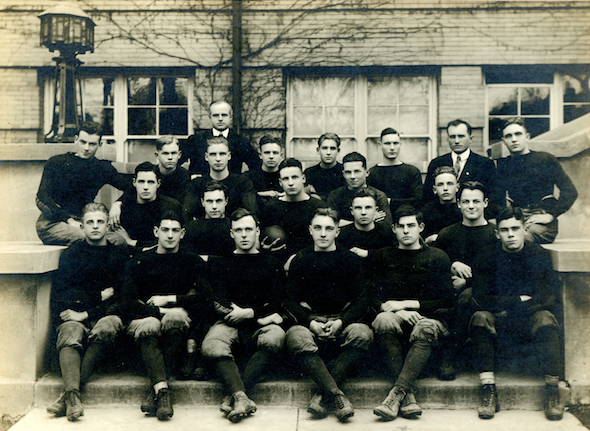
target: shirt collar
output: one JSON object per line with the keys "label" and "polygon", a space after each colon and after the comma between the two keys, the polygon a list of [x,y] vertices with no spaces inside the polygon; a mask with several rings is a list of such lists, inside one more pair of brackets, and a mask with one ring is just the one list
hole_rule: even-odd
{"label": "shirt collar", "polygon": [[[469,157],[471,152],[469,148],[467,150],[460,154],[461,158],[461,163],[464,164],[467,160]],[[453,164],[456,163],[456,162],[458,155],[457,153],[453,152],[451,152],[451,156],[452,158]]]}
{"label": "shirt collar", "polygon": [[225,129],[224,131],[220,131],[214,128],[213,127],[212,132],[214,137],[218,136],[222,136],[226,138],[227,140],[229,133],[229,128]]}

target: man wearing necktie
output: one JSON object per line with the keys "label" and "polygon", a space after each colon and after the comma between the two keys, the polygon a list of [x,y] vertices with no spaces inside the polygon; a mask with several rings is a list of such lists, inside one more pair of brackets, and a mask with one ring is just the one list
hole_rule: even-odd
{"label": "man wearing necktie", "polygon": [[191,136],[181,144],[182,154],[179,165],[190,159],[189,170],[194,178],[196,174],[203,174],[209,172],[209,166],[204,157],[207,149],[207,140],[213,137],[222,136],[228,140],[232,157],[229,163],[229,169],[231,173],[240,174],[243,172],[243,165],[246,164],[248,169],[254,169],[259,167],[261,162],[257,152],[247,139],[237,134],[234,130],[230,128],[233,120],[233,111],[231,105],[224,101],[217,101],[210,104],[210,117],[212,128],[203,132]]}
{"label": "man wearing necktie", "polygon": [[[494,162],[486,157],[481,156],[473,152],[470,148],[473,138],[471,125],[463,120],[458,119],[448,123],[447,128],[448,141],[451,152],[433,159],[429,164],[426,177],[423,186],[423,196],[425,204],[437,197],[432,193],[434,182],[434,171],[441,166],[448,166],[453,167],[457,174],[459,184],[466,181],[478,181],[485,185],[486,189],[492,191],[496,191],[496,170]],[[490,193],[490,204],[486,210],[486,218],[492,219],[499,208],[499,202],[494,193]]]}

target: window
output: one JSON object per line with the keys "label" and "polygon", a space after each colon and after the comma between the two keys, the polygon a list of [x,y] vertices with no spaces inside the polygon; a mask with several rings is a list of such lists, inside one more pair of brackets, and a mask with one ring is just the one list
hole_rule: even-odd
{"label": "window", "polygon": [[584,115],[590,113],[590,74],[586,73],[573,73],[560,76],[562,80],[564,89],[563,96],[563,122],[566,123]]}
{"label": "window", "polygon": [[377,147],[381,131],[388,126],[400,131],[404,144],[401,157],[406,163],[414,165],[424,171],[435,147],[436,131],[436,78],[432,75],[379,75],[368,74],[359,76],[292,76],[289,82],[288,93],[287,141],[289,142],[288,155],[297,158],[309,166],[319,161],[316,150],[318,136],[329,131],[335,133],[342,139],[340,158],[352,151],[358,151],[368,158],[369,167],[381,161],[381,153]]}
{"label": "window", "polygon": [[[103,75],[95,69],[88,71],[82,69],[80,73],[84,120],[89,120],[101,123],[104,129],[104,139],[115,146],[114,151],[107,151],[107,157],[120,162],[140,162],[153,159],[156,139],[161,135],[170,134],[186,139],[193,131],[191,116],[191,97],[193,85],[192,71],[185,71],[177,76],[157,71],[152,75],[147,75],[144,68],[142,75],[121,74]],[[46,112],[52,112],[51,108],[53,87],[52,80],[48,79],[46,83]],[[50,115],[45,118],[46,130],[52,126]]]}

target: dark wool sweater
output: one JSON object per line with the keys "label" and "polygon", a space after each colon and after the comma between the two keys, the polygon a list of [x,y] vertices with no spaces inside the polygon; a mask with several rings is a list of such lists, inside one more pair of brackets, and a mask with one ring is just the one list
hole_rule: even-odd
{"label": "dark wool sweater", "polygon": [[278,225],[285,231],[286,237],[287,251],[292,254],[313,243],[309,230],[309,225],[311,221],[313,214],[317,208],[327,207],[326,203],[318,199],[311,197],[310,199],[297,202],[289,202],[278,199],[273,199],[267,203],[262,212],[261,223],[263,227]]}
{"label": "dark wool sweater", "polygon": [[279,182],[279,172],[268,172],[264,171],[260,168],[256,169],[253,169],[246,172],[243,175],[247,177],[252,181],[255,192],[274,190],[272,191],[284,192]]}
{"label": "dark wool sweater", "polygon": [[[525,242],[523,249],[516,253],[509,253],[503,250],[500,241],[495,246],[478,256],[473,265],[473,293],[476,300],[483,309],[492,312],[506,311],[510,314],[527,314],[546,309],[551,311],[554,307],[558,284],[557,275],[553,269],[550,254],[538,244]],[[521,302],[520,295],[527,295],[533,297],[529,301]]]}
{"label": "dark wool sweater", "polygon": [[[351,205],[357,191],[358,190],[351,190],[346,186],[344,186],[331,192],[328,197],[327,201],[327,205],[339,212],[340,218],[344,220],[353,221],[353,217],[350,210]],[[379,210],[385,211],[386,215],[386,219],[380,222],[391,226],[392,222],[392,216],[386,193],[371,186],[366,186],[377,194],[377,205]]]}
{"label": "dark wool sweater", "polygon": [[331,191],[346,185],[343,175],[343,166],[341,163],[337,163],[334,167],[327,169],[322,168],[320,164],[307,168],[304,172],[307,184],[313,185],[314,188],[319,196],[324,200],[326,200]]}
{"label": "dark wool sweater", "polygon": [[[229,216],[237,209],[242,207],[256,213],[258,212],[255,194],[252,182],[247,176],[230,173],[228,177],[218,182],[224,184],[227,188],[227,193],[228,203],[226,209],[226,215]],[[213,181],[208,173],[194,180],[189,185],[183,205],[183,215],[186,222],[194,219],[205,218],[205,212],[201,202],[204,190],[208,182]]]}
{"label": "dark wool sweater", "polygon": [[[287,299],[285,306],[291,315],[297,323],[308,327],[314,315],[338,315],[343,323],[343,327],[355,322],[359,322],[366,315],[368,308],[367,284],[363,272],[360,259],[349,251],[339,247],[333,252],[315,252],[312,246],[299,251],[290,266],[287,288]],[[307,303],[313,311],[301,305],[302,301]]]}
{"label": "dark wool sweater", "polygon": [[177,295],[177,306],[185,308],[194,320],[204,313],[210,313],[212,307],[211,292],[207,277],[207,268],[205,262],[197,255],[181,247],[177,253],[167,254],[158,254],[155,249],[139,254],[130,261],[127,266],[123,293],[120,308],[122,317],[130,320],[150,316],[159,316],[159,307],[143,305],[139,306],[138,300],[146,303],[149,298],[156,295]]}
{"label": "dark wool sweater", "polygon": [[183,240],[186,245],[195,253],[201,255],[227,255],[232,253],[235,248],[235,241],[230,237],[231,221],[228,217],[220,219],[200,219],[191,221],[186,224],[186,234]]}
{"label": "dark wool sweater", "polygon": [[[89,315],[88,322],[97,320],[105,314],[107,309],[121,293],[125,269],[129,257],[123,248],[115,246],[109,243],[105,246],[92,246],[85,241],[77,241],[61,254],[58,269],[53,275],[51,293],[51,310],[54,317],[58,318],[62,311],[69,309],[79,312],[87,311]],[[106,301],[101,301],[101,291],[112,286],[115,290],[115,295]]]}
{"label": "dark wool sweater", "polygon": [[370,231],[361,231],[356,228],[354,224],[350,224],[341,228],[340,234],[337,238],[337,244],[341,247],[348,250],[354,247],[358,247],[365,250],[375,250],[390,246],[397,242],[390,227],[380,223],[376,223],[374,229]]}
{"label": "dark wool sweater", "polygon": [[250,323],[261,317],[265,317],[276,312],[281,313],[281,304],[285,295],[285,277],[282,262],[270,255],[257,253],[259,254],[233,254],[228,256],[214,257],[209,260],[209,276],[215,300],[225,307],[229,308],[232,302],[242,308],[252,308],[254,312],[254,318]]}
{"label": "dark wool sweater", "polygon": [[392,214],[403,204],[409,204],[417,208],[422,204],[422,179],[420,171],[414,166],[401,163],[401,165],[387,166],[373,166],[369,171],[369,175],[367,179],[367,184],[375,188],[384,192],[390,200],[390,209]]}
{"label": "dark wool sweater", "polygon": [[158,194],[166,196],[176,200],[181,203],[183,202],[189,185],[191,180],[191,175],[189,171],[179,166],[175,170],[175,171],[168,175],[163,175],[158,168],[156,171],[157,177],[161,180],[161,184],[158,190]]}
{"label": "dark wool sweater", "polygon": [[422,233],[422,237],[425,238],[433,234],[437,234],[444,228],[458,222],[462,221],[462,215],[456,203],[442,204],[438,201],[430,201],[420,209],[423,215],[423,220],[425,225],[425,229]]}
{"label": "dark wool sweater", "polygon": [[376,304],[378,310],[382,302],[389,300],[416,300],[420,302],[419,313],[430,318],[437,309],[449,308],[453,305],[454,291],[451,283],[450,264],[448,256],[441,249],[426,246],[418,250],[404,250],[391,246],[377,251],[373,254],[370,262],[371,274],[377,300]]}
{"label": "dark wool sweater", "polygon": [[110,184],[123,192],[130,184],[112,165],[110,161],[93,158],[89,159],[82,159],[71,152],[51,157],[45,165],[37,196],[37,206],[48,220],[65,222],[69,218],[81,218],[82,209],[87,204],[93,202],[98,192],[103,185]]}
{"label": "dark wool sweater", "polygon": [[446,252],[450,259],[451,263],[459,261],[472,267],[474,259],[485,249],[494,245],[497,241],[495,233],[495,225],[488,223],[488,225],[472,227],[466,226],[459,222],[445,228],[440,231],[436,243],[436,247],[441,249]]}
{"label": "dark wool sweater", "polygon": [[[527,208],[541,208],[556,217],[566,212],[574,203],[578,195],[577,191],[569,176],[565,173],[558,160],[551,153],[531,151],[527,154],[503,158],[498,160],[498,181],[499,189],[498,194],[503,198],[507,195],[512,201],[512,205]],[[559,188],[560,194],[559,199],[554,198],[554,184]]]}

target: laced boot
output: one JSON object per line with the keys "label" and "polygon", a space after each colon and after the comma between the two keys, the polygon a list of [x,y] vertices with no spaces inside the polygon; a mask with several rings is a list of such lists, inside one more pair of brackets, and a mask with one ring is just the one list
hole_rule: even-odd
{"label": "laced boot", "polygon": [[255,403],[242,391],[233,394],[234,403],[233,410],[226,416],[231,422],[236,423],[256,412],[257,408]]}
{"label": "laced boot", "polygon": [[485,384],[481,386],[481,399],[482,403],[478,410],[478,414],[481,419],[490,419],[494,417],[495,413],[500,410],[500,406],[498,402],[497,392],[495,384]]}
{"label": "laced boot", "polygon": [[564,410],[562,405],[560,404],[559,389],[558,385],[546,385],[545,390],[545,414],[548,420],[560,420],[563,418],[563,414]]}
{"label": "laced boot", "polygon": [[66,407],[65,398],[66,392],[62,392],[59,397],[59,398],[46,408],[47,412],[53,414],[57,417],[61,417],[66,416]]}
{"label": "laced boot", "polygon": [[231,395],[226,395],[223,399],[221,404],[220,407],[220,411],[227,417],[232,410],[233,408],[233,396]]}
{"label": "laced boot", "polygon": [[172,417],[174,412],[173,410],[171,396],[170,392],[168,388],[163,388],[159,390],[156,396],[157,404],[157,408],[156,415],[158,419],[162,421],[167,420]]}
{"label": "laced boot", "polygon": [[374,408],[374,414],[381,417],[381,419],[385,421],[389,421],[394,420],[397,416],[401,405],[406,395],[406,391],[398,386],[394,386],[391,390],[388,395],[382,403],[378,406]]}
{"label": "laced boot", "polygon": [[152,387],[146,395],[141,405],[141,411],[145,413],[147,417],[148,416],[152,417],[156,416],[157,408],[157,401],[155,393]]}
{"label": "laced boot", "polygon": [[335,413],[336,416],[340,422],[345,422],[354,415],[354,411],[352,403],[347,398],[342,391],[339,391],[334,394],[334,406],[336,410]]}
{"label": "laced boot", "polygon": [[322,419],[327,416],[328,412],[323,402],[323,397],[321,393],[316,393],[312,398],[309,404],[307,411],[312,414],[314,418],[318,419]]}
{"label": "laced boot", "polygon": [[407,391],[406,395],[403,400],[402,404],[401,404],[399,412],[403,418],[410,419],[416,419],[422,414],[422,410],[418,404],[416,400],[414,391],[413,389]]}
{"label": "laced boot", "polygon": [[82,403],[80,399],[80,394],[78,390],[70,390],[65,394],[66,414],[68,421],[74,421],[84,415],[84,411]]}

